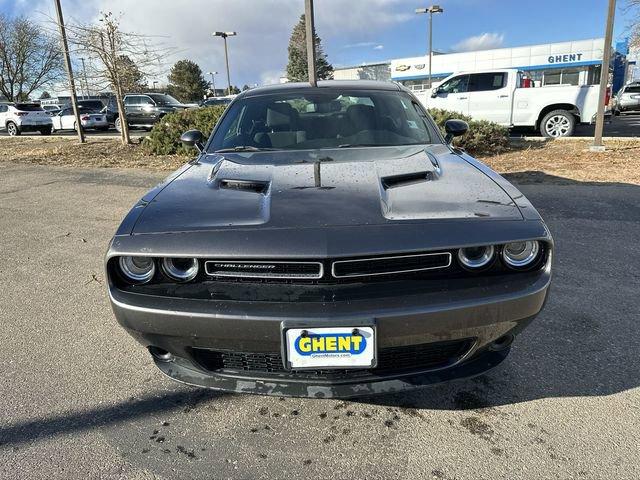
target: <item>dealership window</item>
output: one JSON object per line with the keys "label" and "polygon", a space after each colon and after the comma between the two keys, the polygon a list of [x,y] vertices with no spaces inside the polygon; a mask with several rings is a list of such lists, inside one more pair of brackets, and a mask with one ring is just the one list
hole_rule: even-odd
{"label": "dealership window", "polygon": [[588,79],[587,84],[590,85],[595,85],[599,84],[600,80],[601,65],[593,65],[595,66],[590,66],[588,69]]}
{"label": "dealership window", "polygon": [[543,81],[543,86],[566,85],[572,85],[576,86],[580,84],[580,69],[556,69],[550,70],[544,72]]}

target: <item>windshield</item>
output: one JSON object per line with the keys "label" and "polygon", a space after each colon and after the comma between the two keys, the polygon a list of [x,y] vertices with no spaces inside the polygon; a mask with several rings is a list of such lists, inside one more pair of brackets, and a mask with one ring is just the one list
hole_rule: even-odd
{"label": "windshield", "polygon": [[224,117],[209,147],[209,152],[229,149],[246,150],[266,149],[287,150],[342,148],[361,146],[395,146],[433,143],[434,134],[424,112],[407,93],[396,91],[372,90],[340,91],[310,89],[294,93],[265,95],[243,98],[232,104],[228,113]]}
{"label": "windshield", "polygon": [[149,97],[152,98],[157,105],[182,105],[178,100],[171,96],[166,94],[148,94]]}

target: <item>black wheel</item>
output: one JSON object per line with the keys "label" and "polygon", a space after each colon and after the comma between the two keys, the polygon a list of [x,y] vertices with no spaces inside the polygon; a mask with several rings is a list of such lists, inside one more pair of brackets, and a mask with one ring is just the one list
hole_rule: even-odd
{"label": "black wheel", "polygon": [[122,131],[122,127],[120,118],[118,116],[115,121],[115,128],[120,134]]}
{"label": "black wheel", "polygon": [[565,110],[554,110],[545,115],[540,123],[540,131],[543,136],[549,138],[559,138],[573,135],[576,123],[576,119],[573,114]]}
{"label": "black wheel", "polygon": [[21,134],[20,130],[15,123],[11,122],[7,122],[6,125],[7,132],[9,136],[17,136]]}
{"label": "black wheel", "polygon": [[41,136],[42,135],[51,135],[52,131],[52,127],[47,127],[40,129]]}

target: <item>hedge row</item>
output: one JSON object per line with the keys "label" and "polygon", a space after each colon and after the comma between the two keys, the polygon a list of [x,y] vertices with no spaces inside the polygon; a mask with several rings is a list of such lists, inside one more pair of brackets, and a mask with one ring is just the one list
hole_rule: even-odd
{"label": "hedge row", "polygon": [[186,155],[193,155],[196,149],[183,146],[179,139],[182,134],[189,130],[196,129],[202,131],[207,136],[211,132],[224,111],[225,106],[212,106],[203,108],[185,110],[172,113],[165,116],[158,122],[154,126],[149,135],[145,138],[144,143],[145,148],[152,154],[159,155],[169,155],[173,154]]}
{"label": "hedge row", "polygon": [[473,155],[492,155],[504,152],[509,148],[509,133],[507,128],[492,122],[481,120],[474,120],[470,117],[454,112],[438,109],[429,109],[430,114],[444,133],[444,126],[447,120],[452,119],[458,119],[466,121],[469,125],[469,131],[463,136],[459,137],[454,140],[454,145],[464,148],[468,152]]}
{"label": "hedge row", "polygon": [[[180,135],[187,130],[196,129],[202,131],[208,136],[224,111],[225,106],[214,106],[197,109],[191,109],[173,113],[166,116],[154,126],[150,134],[145,138],[144,145],[150,153],[157,155],[168,155],[172,154],[187,155],[194,155],[194,149],[185,147],[179,141]],[[474,120],[467,116],[445,110],[431,109],[429,112],[443,131],[445,122],[450,119],[460,119],[469,123],[470,129],[464,136],[455,139],[454,144],[465,149],[472,155],[488,155],[500,153],[506,150],[509,144],[507,128],[491,122]]]}

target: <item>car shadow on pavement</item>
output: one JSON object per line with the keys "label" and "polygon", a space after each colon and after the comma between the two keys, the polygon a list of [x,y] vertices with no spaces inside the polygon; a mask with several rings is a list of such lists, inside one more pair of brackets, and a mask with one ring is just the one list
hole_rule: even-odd
{"label": "car shadow on pavement", "polygon": [[126,401],[107,406],[100,406],[84,411],[74,411],[48,418],[30,420],[0,427],[0,449],[8,447],[14,448],[20,445],[38,440],[44,440],[62,435],[81,432],[151,416],[177,410],[188,411],[202,404],[218,399],[224,394],[216,391],[203,389],[189,389],[189,387],[179,387],[178,391],[151,393],[141,398],[131,398]]}
{"label": "car shadow on pavement", "polygon": [[640,186],[631,184],[584,182],[546,175],[542,172],[519,172],[507,177],[513,180],[540,212],[550,229],[555,241],[554,276],[548,301],[542,313],[516,340],[507,359],[495,369],[475,378],[437,385],[406,393],[388,394],[357,400],[370,404],[430,409],[479,409],[546,398],[581,396],[605,396],[640,387],[639,322],[640,262]]}

